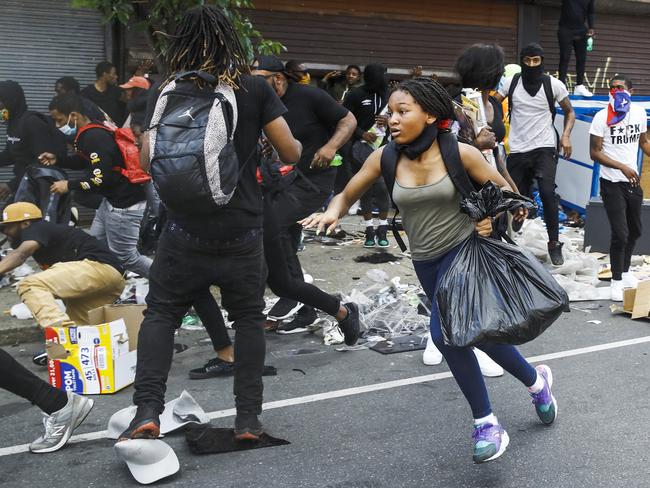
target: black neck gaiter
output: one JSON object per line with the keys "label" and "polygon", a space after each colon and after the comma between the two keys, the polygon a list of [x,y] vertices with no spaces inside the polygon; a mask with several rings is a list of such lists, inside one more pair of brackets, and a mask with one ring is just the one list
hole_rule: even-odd
{"label": "black neck gaiter", "polygon": [[411,160],[415,160],[422,154],[429,149],[438,136],[438,129],[436,123],[427,125],[421,134],[413,141],[407,144],[398,144],[397,148],[400,153],[403,154]]}

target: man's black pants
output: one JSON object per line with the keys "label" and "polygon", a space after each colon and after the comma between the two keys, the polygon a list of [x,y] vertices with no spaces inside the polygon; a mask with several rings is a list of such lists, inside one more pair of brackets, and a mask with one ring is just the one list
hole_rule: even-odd
{"label": "man's black pants", "polygon": [[220,286],[222,303],[235,327],[235,366],[234,389],[237,413],[260,414],[263,396],[262,375],[265,355],[264,318],[264,292],[266,276],[261,229],[252,230],[239,237],[226,241],[202,240],[187,233],[171,221],[160,238],[157,252],[151,269],[149,293],[146,300],[148,305],[139,335],[134,404],[151,406],[159,412],[163,411],[167,376],[172,363],[174,334],[189,306],[212,285]]}
{"label": "man's black pants", "polygon": [[297,246],[302,228],[297,222],[318,210],[329,195],[329,190],[317,187],[313,187],[304,181],[304,177],[299,176],[289,188],[272,196],[265,195],[264,234],[265,255],[268,268],[268,283],[272,291],[281,298],[303,303],[317,308],[331,315],[337,315],[341,302],[335,297],[326,293],[315,286],[305,283],[297,251]]}
{"label": "man's black pants", "polygon": [[643,200],[643,190],[639,187],[633,187],[629,182],[613,182],[600,178],[600,190],[602,199],[608,218],[611,230],[610,257],[613,280],[622,280],[622,273],[629,271],[632,255],[636,241],[642,234],[641,212]]}
{"label": "man's black pants", "polygon": [[48,415],[53,413],[64,407],[67,403],[67,395],[64,391],[56,389],[32,373],[19,363],[8,353],[4,350],[0,348],[0,388],[4,389],[14,394],[22,397],[30,401],[36,405]]}
{"label": "man's black pants", "polygon": [[582,85],[584,81],[584,77],[587,54],[587,36],[586,31],[581,32],[568,29],[560,28],[558,31],[558,38],[560,50],[559,77],[560,81],[566,84],[566,80],[572,49],[575,51],[576,63],[576,85]]}
{"label": "man's black pants", "polygon": [[532,185],[536,180],[544,210],[544,219],[546,224],[549,241],[559,241],[559,221],[558,216],[559,202],[555,192],[555,180],[557,165],[557,152],[555,148],[539,148],[529,152],[521,153],[511,153],[507,160],[508,171],[522,195],[532,197]]}

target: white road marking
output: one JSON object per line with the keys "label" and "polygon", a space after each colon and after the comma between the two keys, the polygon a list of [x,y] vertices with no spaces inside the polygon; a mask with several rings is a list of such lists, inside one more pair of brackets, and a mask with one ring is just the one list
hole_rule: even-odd
{"label": "white road marking", "polygon": [[[450,372],[443,372],[429,375],[425,375],[333,391],[269,402],[263,404],[263,410],[269,410],[311,403],[326,400],[385,390],[404,386],[423,383],[445,379],[453,377]],[[650,342],[650,335],[638,338],[557,352],[525,358],[531,363],[547,361],[586,354]],[[106,437],[107,431],[100,431],[72,436],[68,443],[78,443],[102,439]],[[21,453],[29,451],[29,444],[23,444],[4,448],[0,448],[0,457]],[[236,414],[235,408],[209,412],[209,418],[214,419],[230,417]]]}

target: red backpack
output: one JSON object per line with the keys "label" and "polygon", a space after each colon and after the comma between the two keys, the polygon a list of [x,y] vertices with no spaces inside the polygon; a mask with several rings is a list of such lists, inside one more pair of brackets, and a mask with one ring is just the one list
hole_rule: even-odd
{"label": "red backpack", "polygon": [[113,170],[119,172],[129,180],[132,184],[141,184],[151,181],[151,176],[144,171],[140,165],[140,156],[139,151],[135,143],[135,137],[131,128],[115,128],[107,125],[90,123],[79,130],[75,139],[75,144],[82,133],[91,128],[100,128],[111,132],[123,158],[125,167],[118,166],[114,166]]}

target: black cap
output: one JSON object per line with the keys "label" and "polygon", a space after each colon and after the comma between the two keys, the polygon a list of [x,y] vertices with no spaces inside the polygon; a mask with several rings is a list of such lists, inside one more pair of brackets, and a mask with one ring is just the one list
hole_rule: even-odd
{"label": "black cap", "polygon": [[261,55],[255,58],[258,63],[258,65],[255,69],[267,71],[276,73],[284,71],[284,66],[282,62],[275,56],[269,55]]}

